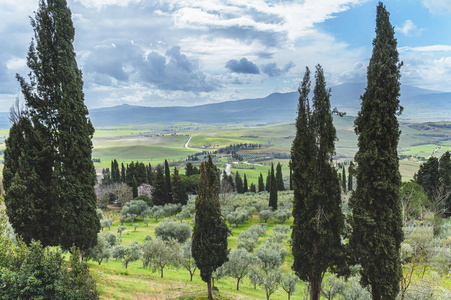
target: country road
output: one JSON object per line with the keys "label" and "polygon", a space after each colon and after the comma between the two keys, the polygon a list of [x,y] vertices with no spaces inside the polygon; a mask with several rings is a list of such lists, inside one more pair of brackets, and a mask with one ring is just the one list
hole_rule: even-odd
{"label": "country road", "polygon": [[184,146],[184,148],[186,148],[194,151],[201,152],[202,152],[202,151],[198,149],[192,148],[189,147],[189,144],[192,139],[192,136],[190,135],[187,141]]}

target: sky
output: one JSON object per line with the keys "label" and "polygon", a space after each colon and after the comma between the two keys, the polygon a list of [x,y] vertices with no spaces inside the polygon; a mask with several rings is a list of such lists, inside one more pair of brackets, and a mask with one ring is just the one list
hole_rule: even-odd
{"label": "sky", "polygon": [[[76,31],[74,44],[79,68],[83,71],[85,102],[90,109],[124,104],[159,107],[164,106],[189,106],[241,99],[264,97],[275,92],[291,92],[297,89],[307,66],[313,71],[316,64],[322,64],[328,86],[366,81],[366,70],[371,54],[374,35],[377,1],[366,0],[114,0],[67,0]],[[388,0],[384,2],[390,14],[390,20],[395,29],[402,66],[402,84],[441,91],[451,92],[451,0]],[[0,0],[0,111],[8,111],[14,101],[21,93],[15,74],[27,76],[26,56],[33,34],[30,19],[38,7],[38,0]]]}

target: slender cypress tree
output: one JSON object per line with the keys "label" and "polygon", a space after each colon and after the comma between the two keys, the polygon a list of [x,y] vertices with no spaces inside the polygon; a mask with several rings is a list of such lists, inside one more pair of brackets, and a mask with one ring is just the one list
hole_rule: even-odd
{"label": "slender cypress tree", "polygon": [[123,163],[121,163],[121,182],[125,183],[126,181],[126,169]]}
{"label": "slender cypress tree", "polygon": [[138,184],[136,179],[134,175],[132,181],[132,191],[133,199],[137,198],[138,196]]}
{"label": "slender cypress tree", "polygon": [[285,189],[284,184],[282,171],[282,167],[280,163],[280,162],[277,164],[276,171],[277,190],[280,191],[286,190]]}
{"label": "slender cypress tree", "polygon": [[244,193],[244,187],[242,179],[238,171],[237,171],[235,175],[235,184],[237,193],[241,193],[240,194]]}
{"label": "slender cypress tree", "polygon": [[272,163],[271,167],[270,180],[270,188],[269,203],[269,207],[270,207],[274,210],[276,210],[278,205],[277,205],[278,200],[277,189],[277,182],[274,173],[274,167]]}
{"label": "slender cypress tree", "polygon": [[265,189],[268,192],[270,192],[271,180],[271,174],[270,169],[268,169],[268,173],[266,178]]}
{"label": "slender cypress tree", "polygon": [[300,95],[299,100],[298,115],[296,123],[296,135],[292,145],[291,153],[293,172],[294,198],[293,214],[294,218],[292,237],[293,269],[301,280],[309,281],[310,300],[320,300],[320,295],[322,278],[328,269],[333,271],[337,268],[345,266],[344,247],[341,243],[341,237],[344,231],[344,217],[341,211],[340,183],[338,179],[337,172],[333,165],[332,158],[335,152],[336,131],[332,121],[332,112],[330,106],[330,90],[327,90],[322,68],[318,65],[316,69],[316,84],[314,90],[313,109],[311,113],[308,96],[310,91],[310,73],[308,67],[299,90]]}
{"label": "slender cypress tree", "polygon": [[171,203],[173,202],[172,195],[171,179],[169,167],[167,160],[165,160],[164,167],[165,173],[164,171],[165,179],[165,194],[166,196],[165,203]]}
{"label": "slender cypress tree", "polygon": [[135,163],[133,161],[129,164],[127,164],[126,173],[126,181],[127,185],[132,186],[132,182],[134,175],[135,177],[135,172],[136,166],[135,168]]}
{"label": "slender cypress tree", "polygon": [[156,169],[156,171],[154,179],[154,183],[152,187],[152,198],[154,205],[161,205],[159,206],[166,204],[165,183],[164,173],[162,165],[158,165]]}
{"label": "slender cypress tree", "polygon": [[118,163],[116,159],[114,159],[111,163],[111,178],[113,183],[117,183],[120,182],[120,174],[119,167]]}
{"label": "slender cypress tree", "polygon": [[219,198],[219,186],[214,166],[210,155],[207,162],[201,162],[200,171],[200,182],[198,195],[196,199],[195,222],[192,240],[192,255],[200,271],[202,280],[207,283],[208,289],[208,299],[213,299],[211,285],[211,276],[214,271],[228,260],[227,238],[229,230],[221,213]]}
{"label": "slender cypress tree", "polygon": [[258,192],[263,192],[265,189],[264,181],[262,173],[261,172],[258,180]]}
{"label": "slender cypress tree", "polygon": [[343,193],[347,194],[347,181],[345,167],[343,163],[342,170],[342,187]]}
{"label": "slender cypress tree", "polygon": [[422,186],[428,195],[428,199],[432,202],[439,187],[440,183],[439,165],[439,161],[437,157],[431,156],[426,162],[421,165],[418,171],[414,176],[415,182]]}
{"label": "slender cypress tree", "polygon": [[352,161],[349,163],[348,172],[348,192],[353,190],[353,184],[354,168],[354,163]]}
{"label": "slender cypress tree", "polygon": [[293,186],[292,173],[292,162],[290,159],[289,166],[290,171],[289,178],[289,189],[292,190],[293,190]]}
{"label": "slender cypress tree", "polygon": [[450,210],[451,206],[451,156],[449,151],[446,151],[441,157],[439,163],[440,186],[442,196],[447,196],[444,204],[446,209]]}
{"label": "slender cypress tree", "polygon": [[[82,75],[76,63],[73,43],[75,34],[70,11],[65,0],[42,0],[32,22],[35,37],[28,50],[27,65],[31,70],[28,83],[24,78],[17,75],[28,110],[29,115],[39,133],[40,140],[46,142],[46,152],[49,156],[39,158],[46,161],[45,174],[35,173],[47,189],[46,203],[37,205],[51,207],[51,216],[40,224],[49,235],[45,237],[36,236],[33,238],[42,240],[43,244],[60,244],[63,249],[68,249],[74,244],[82,249],[93,247],[97,242],[97,234],[100,229],[100,223],[96,211],[96,196],[94,190],[96,176],[92,158],[92,139],[94,128],[87,117],[88,111],[84,103],[83,84]],[[59,230],[52,226],[59,222]],[[19,157],[8,157],[15,160]],[[50,185],[46,184],[50,178]],[[33,214],[40,213],[34,210]]]}
{"label": "slender cypress tree", "polygon": [[247,180],[246,174],[244,174],[243,185],[243,193],[245,193],[249,191],[249,188]]}
{"label": "slender cypress tree", "polygon": [[183,186],[179,172],[177,168],[175,166],[172,178],[173,197],[174,203],[179,204],[186,205],[186,204],[188,200],[188,196],[184,187]]}
{"label": "slender cypress tree", "polygon": [[399,199],[399,190],[401,182],[397,149],[400,133],[397,117],[402,111],[399,101],[400,91],[400,70],[401,64],[398,57],[397,42],[394,36],[394,30],[389,20],[389,14],[384,5],[380,2],[377,7],[376,28],[376,36],[373,41],[373,50],[367,72],[367,86],[364,93],[361,97],[361,109],[355,121],[355,131],[358,136],[358,145],[359,149],[355,156],[355,160],[357,164],[357,186],[351,197],[350,204],[352,211],[351,225],[353,230],[349,242],[350,247],[354,252],[357,262],[362,266],[361,275],[361,285],[370,286],[373,300],[395,299],[399,291],[402,274],[400,255],[400,248],[403,237],[401,203]]}

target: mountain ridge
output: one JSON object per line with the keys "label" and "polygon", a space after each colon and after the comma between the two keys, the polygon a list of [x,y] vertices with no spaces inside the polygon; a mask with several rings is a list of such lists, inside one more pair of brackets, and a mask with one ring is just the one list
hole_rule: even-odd
{"label": "mountain ridge", "polygon": [[[284,93],[273,93],[265,97],[235,100],[191,106],[150,107],[125,104],[109,107],[90,109],[90,119],[95,127],[138,125],[160,122],[181,122],[214,123],[253,122],[273,123],[294,121],[297,113],[298,97],[298,91]],[[401,85],[401,94],[400,101],[404,109],[401,119],[421,119],[440,120],[451,119],[451,93],[431,90],[405,85]],[[331,106],[350,115],[356,115],[360,109],[360,97],[363,93],[366,86],[366,83],[346,83],[331,87]],[[0,113],[0,128],[10,128],[8,113]]]}

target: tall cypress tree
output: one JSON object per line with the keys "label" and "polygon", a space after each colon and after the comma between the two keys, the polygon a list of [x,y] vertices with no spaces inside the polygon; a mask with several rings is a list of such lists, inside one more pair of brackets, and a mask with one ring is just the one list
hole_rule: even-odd
{"label": "tall cypress tree", "polygon": [[117,183],[120,182],[120,174],[119,167],[118,163],[116,159],[114,159],[111,163],[111,178],[113,183]]}
{"label": "tall cypress tree", "polygon": [[347,181],[345,167],[343,163],[342,170],[342,187],[343,193],[347,194]]}
{"label": "tall cypress tree", "polygon": [[[82,74],[77,65],[73,45],[75,32],[70,11],[65,0],[42,0],[32,22],[35,37],[29,48],[27,64],[31,70],[28,83],[24,78],[17,75],[31,118],[39,131],[40,140],[46,142],[50,155],[44,159],[49,164],[45,168],[49,173],[36,175],[46,181],[50,178],[48,189],[47,204],[52,206],[52,216],[40,226],[49,228],[50,224],[59,222],[59,230],[47,231],[53,237],[44,238],[42,243],[59,244],[65,249],[69,249],[73,244],[83,249],[93,247],[97,242],[97,233],[100,229],[100,223],[96,211],[96,198],[94,190],[96,176],[92,158],[92,139],[94,128],[87,117],[88,111],[84,103]],[[36,240],[42,237],[36,235]],[[9,157],[14,160],[18,157]]]}
{"label": "tall cypress tree", "polygon": [[349,163],[348,172],[348,192],[353,190],[353,184],[354,168],[354,163],[352,161]]}
{"label": "tall cypress tree", "polygon": [[244,193],[244,188],[242,179],[238,171],[237,171],[235,175],[235,184],[237,193],[241,193],[240,194]]}
{"label": "tall cypress tree", "polygon": [[258,192],[263,192],[265,189],[264,181],[262,173],[261,172],[258,180]]}
{"label": "tall cypress tree", "polygon": [[165,188],[165,194],[166,200],[165,198],[165,203],[171,203],[173,202],[171,182],[171,179],[169,167],[167,160],[166,159],[164,164]]}
{"label": "tall cypress tree", "polygon": [[326,89],[326,85],[322,68],[318,65],[316,69],[316,84],[314,90],[313,109],[311,113],[308,95],[310,91],[310,73],[308,67],[299,90],[300,95],[296,125],[296,135],[293,141],[291,152],[293,173],[294,197],[293,215],[294,219],[292,237],[293,269],[301,280],[309,281],[310,300],[320,300],[320,295],[322,278],[328,269],[332,269],[345,266],[344,247],[341,243],[341,237],[344,231],[344,217],[341,211],[340,183],[338,179],[337,172],[333,165],[332,158],[335,152],[336,131],[332,121],[332,112],[330,106],[330,91]]}
{"label": "tall cypress tree", "polygon": [[138,184],[136,179],[134,175],[132,181],[132,191],[133,199],[137,198],[138,196]]}
{"label": "tall cypress tree", "polygon": [[290,159],[289,166],[290,171],[289,176],[289,189],[292,190],[293,190],[293,186],[292,173],[292,162]]}
{"label": "tall cypress tree", "polygon": [[400,91],[400,70],[401,64],[398,57],[397,42],[394,36],[394,30],[389,20],[389,14],[383,4],[379,3],[377,7],[376,28],[376,36],[373,41],[373,50],[367,72],[367,86],[364,93],[361,97],[361,109],[355,121],[355,131],[358,136],[358,145],[359,149],[355,156],[357,164],[356,178],[357,186],[351,197],[350,204],[352,211],[351,225],[353,230],[349,242],[350,248],[354,251],[355,257],[362,267],[361,274],[361,285],[370,286],[373,299],[395,299],[399,291],[402,274],[400,255],[400,247],[403,239],[401,203],[399,199],[399,190],[401,182],[397,149],[400,133],[397,117],[402,111],[399,101]]}
{"label": "tall cypress tree", "polygon": [[270,192],[271,180],[271,174],[270,169],[268,169],[268,173],[266,178],[265,189],[268,192]]}
{"label": "tall cypress tree", "polygon": [[243,185],[243,193],[245,193],[249,191],[249,188],[247,180],[246,174],[244,174]]}
{"label": "tall cypress tree", "polygon": [[186,205],[186,204],[188,200],[188,196],[184,187],[183,186],[179,172],[177,168],[175,166],[174,171],[172,178],[172,182],[173,196],[174,203],[179,204]]}
{"label": "tall cypress tree", "polygon": [[445,205],[445,210],[451,208],[451,155],[449,151],[446,151],[441,157],[439,163],[440,186],[440,192],[442,197],[447,195],[444,205]]}
{"label": "tall cypress tree", "polygon": [[276,170],[276,174],[277,190],[280,191],[284,191],[285,189],[284,184],[282,171],[282,167],[280,163],[280,161],[277,165]]}
{"label": "tall cypress tree", "polygon": [[166,204],[165,184],[165,180],[163,168],[161,165],[157,165],[156,171],[152,188],[152,198],[154,205],[158,205],[160,206]]}
{"label": "tall cypress tree", "polygon": [[121,182],[125,183],[126,181],[126,169],[123,163],[121,163]]}
{"label": "tall cypress tree", "polygon": [[196,199],[195,210],[195,222],[192,239],[192,255],[200,271],[202,280],[207,283],[208,289],[208,299],[213,299],[211,285],[211,276],[214,271],[228,260],[227,238],[229,230],[221,213],[219,198],[219,185],[213,162],[209,155],[208,162],[201,162],[200,171],[200,182],[198,195]]}
{"label": "tall cypress tree", "polygon": [[277,183],[274,172],[274,167],[272,163],[271,167],[270,180],[270,188],[269,203],[269,207],[270,207],[274,210],[276,210],[278,205],[277,184]]}

